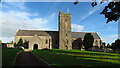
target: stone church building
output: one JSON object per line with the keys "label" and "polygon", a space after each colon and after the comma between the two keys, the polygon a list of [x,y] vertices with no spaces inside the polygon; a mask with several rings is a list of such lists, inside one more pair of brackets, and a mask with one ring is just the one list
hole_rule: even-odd
{"label": "stone church building", "polygon": [[100,47],[102,42],[100,37],[99,36],[96,32],[72,32],[71,29],[71,14],[67,13],[64,13],[60,11],[59,14],[58,19],[59,17],[59,31],[51,31],[35,30],[18,30],[15,35],[14,39],[14,43],[18,43],[18,42],[20,38],[22,39],[24,43],[24,47],[30,49],[30,50],[37,49],[41,49],[46,48],[51,49],[55,48],[60,49],[80,49],[82,45],[82,42],[86,33],[91,33],[92,36],[93,34],[94,40],[93,46],[97,46]]}

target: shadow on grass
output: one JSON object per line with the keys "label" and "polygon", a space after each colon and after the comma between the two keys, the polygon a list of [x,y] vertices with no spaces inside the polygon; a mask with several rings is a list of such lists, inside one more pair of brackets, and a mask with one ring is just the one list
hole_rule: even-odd
{"label": "shadow on grass", "polygon": [[[54,50],[48,50],[50,51],[57,52],[68,53],[81,54],[82,54],[95,55],[99,55],[112,56],[116,56],[114,52],[113,54],[115,55],[112,55],[112,53],[108,53],[102,54],[105,52],[100,52],[102,53],[98,52],[98,53],[94,51],[88,51],[92,53],[89,53],[83,52],[79,50],[79,52],[74,52],[70,51],[70,53],[68,49],[68,51],[66,50],[56,50],[52,49]],[[95,53],[94,54],[94,52],[95,52]],[[117,52],[117,54],[118,54],[118,53]],[[119,55],[120,57],[120,54]]]}
{"label": "shadow on grass", "polygon": [[[39,50],[34,51],[32,52],[39,56],[46,61],[52,65],[52,66],[56,68],[61,67],[71,67],[69,68],[73,67],[74,68],[79,66],[80,67],[88,67],[97,68],[95,67],[99,68],[104,67],[102,66],[111,68],[116,67],[116,68],[120,65],[115,63],[109,62],[108,63],[109,60],[108,58],[108,61],[100,61],[105,59],[101,58],[91,57],[77,56],[76,56],[64,54],[64,55],[59,53],[62,53],[60,52],[67,53],[72,53],[70,52],[56,51],[51,50],[45,51]],[[73,53],[78,54],[78,53],[73,52]],[[80,52],[79,54],[81,54]],[[88,59],[89,58],[91,59]],[[99,60],[96,60],[97,59]]]}
{"label": "shadow on grass", "polygon": [[119,59],[112,58],[100,57],[94,57],[90,56],[92,57],[82,56],[72,56],[76,58],[78,57],[89,58],[100,59],[109,60],[107,59],[112,60],[117,60]]}

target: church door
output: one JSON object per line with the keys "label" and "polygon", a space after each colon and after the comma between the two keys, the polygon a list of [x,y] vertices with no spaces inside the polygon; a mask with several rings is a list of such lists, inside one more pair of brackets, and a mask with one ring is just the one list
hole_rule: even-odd
{"label": "church door", "polygon": [[68,48],[67,44],[66,46],[65,46],[67,50]]}
{"label": "church door", "polygon": [[34,44],[34,49],[38,49],[38,44]]}

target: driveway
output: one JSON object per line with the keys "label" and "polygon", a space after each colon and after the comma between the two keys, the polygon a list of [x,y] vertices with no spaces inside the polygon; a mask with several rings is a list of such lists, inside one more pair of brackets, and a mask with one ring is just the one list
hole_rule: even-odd
{"label": "driveway", "polygon": [[18,67],[16,68],[21,67],[19,68],[26,67],[31,67],[29,68],[33,67],[32,68],[38,67],[42,67],[42,66],[46,67],[51,68],[48,64],[44,63],[42,60],[35,56],[30,52],[28,52],[22,51],[22,53],[21,51],[17,57],[16,62],[14,66],[15,68]]}

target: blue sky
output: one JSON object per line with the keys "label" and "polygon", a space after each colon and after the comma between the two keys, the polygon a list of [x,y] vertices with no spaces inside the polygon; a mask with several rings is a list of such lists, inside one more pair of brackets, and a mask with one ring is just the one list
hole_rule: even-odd
{"label": "blue sky", "polygon": [[98,14],[103,10],[103,9],[106,4],[107,6],[107,3],[101,4],[99,4],[95,7],[94,8],[92,7],[90,2],[81,2],[77,5],[75,5],[71,2],[4,2],[6,3],[2,3],[0,7],[2,7],[2,10],[0,10],[0,13],[2,13],[2,21],[0,21],[2,28],[2,38],[0,38],[3,42],[9,42],[13,40],[14,38],[15,32],[20,29],[24,29],[41,30],[54,30],[52,31],[58,30],[58,15],[59,11],[68,12],[72,14],[72,31],[83,32],[98,32],[99,36],[101,37],[103,41],[107,43],[111,43],[114,42],[115,38],[116,40],[118,36],[118,23],[114,22],[110,22],[109,24],[104,23],[106,22],[106,20],[103,15]]}

